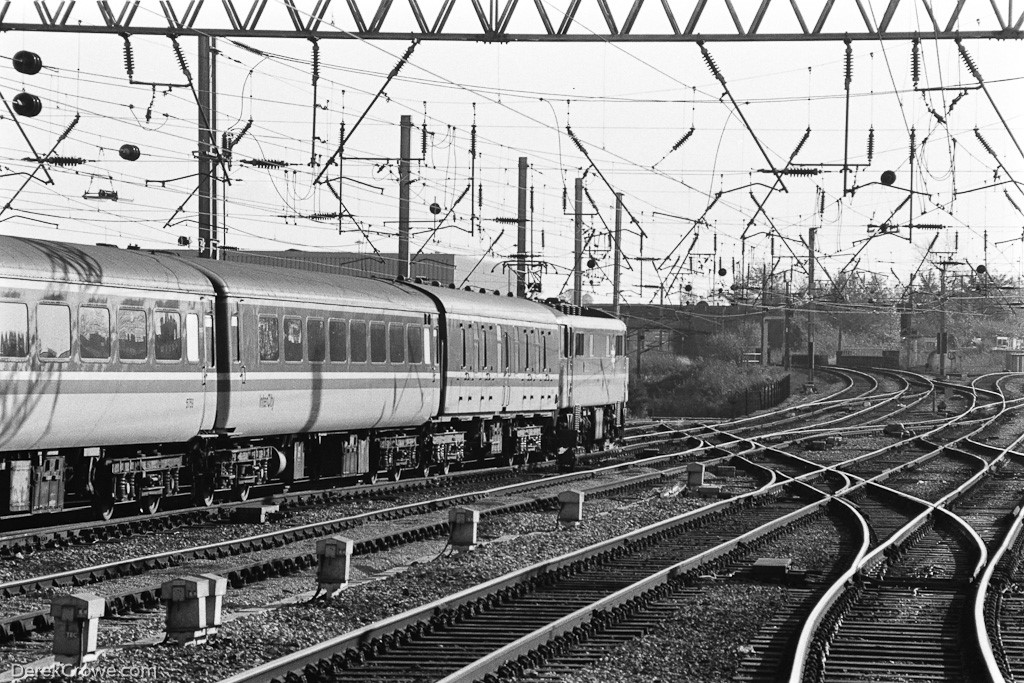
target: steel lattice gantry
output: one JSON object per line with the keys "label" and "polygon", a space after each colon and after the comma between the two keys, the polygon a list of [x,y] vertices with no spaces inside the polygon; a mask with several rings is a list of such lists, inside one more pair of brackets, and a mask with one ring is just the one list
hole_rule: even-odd
{"label": "steel lattice gantry", "polygon": [[[204,35],[214,37],[298,37],[314,39],[437,40],[491,42],[532,41],[567,42],[631,41],[635,42],[861,40],[904,40],[915,37],[1021,39],[1024,2],[1009,0],[397,0],[336,0],[306,0],[225,0],[209,2],[202,0],[120,1],[100,0],[94,4],[72,0],[35,0],[36,17],[16,23],[7,20],[13,1],[0,2],[0,31],[181,35]],[[598,20],[582,22],[579,14],[596,8]],[[526,32],[517,32],[522,25],[535,27]]]}

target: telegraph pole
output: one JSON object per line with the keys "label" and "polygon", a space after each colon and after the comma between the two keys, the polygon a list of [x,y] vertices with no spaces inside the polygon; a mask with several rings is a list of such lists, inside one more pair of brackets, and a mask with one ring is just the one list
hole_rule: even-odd
{"label": "telegraph pole", "polygon": [[518,162],[518,214],[517,218],[518,234],[516,263],[517,297],[526,297],[527,212],[527,157],[519,157]]}
{"label": "telegraph pole", "polygon": [[621,262],[622,202],[623,192],[616,193],[615,217],[614,250],[613,273],[613,309],[616,316],[620,315]]}
{"label": "telegraph pole", "polygon": [[574,227],[574,270],[573,305],[582,306],[582,233],[583,221],[582,217],[583,205],[583,179],[580,177],[575,179]]}
{"label": "telegraph pole", "polygon": [[411,133],[412,123],[410,115],[402,115],[400,122],[401,133],[400,144],[399,179],[399,206],[398,277],[408,278],[410,274],[409,236],[410,232],[410,195],[411,173],[410,167],[411,149]]}

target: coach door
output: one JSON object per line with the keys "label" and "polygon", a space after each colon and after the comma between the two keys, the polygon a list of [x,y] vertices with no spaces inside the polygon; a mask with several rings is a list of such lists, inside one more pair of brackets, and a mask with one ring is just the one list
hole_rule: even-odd
{"label": "coach door", "polygon": [[186,317],[186,335],[187,355],[195,353],[202,365],[202,391],[197,408],[203,416],[202,422],[204,430],[212,428],[216,413],[216,402],[217,380],[216,352],[213,307],[213,302],[204,299],[202,309],[196,317],[190,314]]}

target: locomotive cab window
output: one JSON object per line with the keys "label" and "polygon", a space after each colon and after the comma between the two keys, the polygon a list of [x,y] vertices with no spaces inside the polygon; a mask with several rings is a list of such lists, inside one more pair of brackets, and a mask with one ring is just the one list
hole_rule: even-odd
{"label": "locomotive cab window", "polygon": [[199,318],[197,314],[189,313],[185,317],[185,353],[187,362],[192,363],[198,363],[200,359],[199,324]]}
{"label": "locomotive cab window", "polygon": [[81,306],[79,310],[78,332],[79,348],[80,357],[84,360],[108,360],[111,352],[110,315],[108,309],[92,306]]}
{"label": "locomotive cab window", "polygon": [[424,353],[424,346],[425,338],[423,333],[423,329],[420,325],[410,324],[408,327],[408,362],[412,364],[419,364],[424,362],[424,358],[428,355]]}
{"label": "locomotive cab window", "polygon": [[284,357],[286,362],[294,362],[301,361],[303,357],[302,320],[296,317],[285,317],[283,321],[284,325]]}
{"label": "locomotive cab window", "polygon": [[118,355],[121,360],[145,360],[148,356],[148,326],[147,311],[135,309],[119,309],[117,313],[117,325]]}
{"label": "locomotive cab window", "polygon": [[405,363],[405,358],[406,343],[405,336],[405,325],[398,323],[388,323],[388,337],[390,360],[393,363]]}
{"label": "locomotive cab window", "polygon": [[307,319],[306,328],[309,361],[314,362],[324,362],[326,351],[324,321],[321,319],[311,319]]}
{"label": "locomotive cab window", "polygon": [[280,332],[278,320],[276,316],[266,316],[262,315],[258,317],[258,341],[259,359],[264,362],[275,362],[279,360],[280,356]]}
{"label": "locomotive cab window", "polygon": [[156,327],[155,340],[155,354],[157,360],[172,361],[180,361],[182,354],[182,342],[180,314],[178,312],[157,310],[155,314]]}
{"label": "locomotive cab window", "polygon": [[351,344],[350,353],[352,362],[367,362],[367,323],[364,321],[351,321]]}
{"label": "locomotive cab window", "polygon": [[328,329],[330,360],[333,362],[343,362],[348,360],[348,330],[347,321],[335,319],[329,319]]}
{"label": "locomotive cab window", "polygon": [[48,360],[66,360],[70,358],[71,352],[71,330],[70,307],[60,304],[40,304],[37,309],[37,334],[39,342],[39,357]]}
{"label": "locomotive cab window", "polygon": [[0,357],[11,358],[25,358],[28,354],[28,306],[21,303],[2,302],[0,306]]}

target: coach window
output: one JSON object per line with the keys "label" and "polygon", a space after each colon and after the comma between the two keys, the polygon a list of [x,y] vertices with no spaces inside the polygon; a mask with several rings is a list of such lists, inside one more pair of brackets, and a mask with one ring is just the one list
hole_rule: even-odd
{"label": "coach window", "polygon": [[119,309],[117,313],[117,323],[118,357],[123,360],[145,360],[148,356],[148,327],[147,312],[143,310],[131,309]]}
{"label": "coach window", "polygon": [[571,355],[572,346],[571,341],[571,333],[568,327],[562,327],[561,344],[561,356],[568,359]]}
{"label": "coach window", "polygon": [[259,360],[266,362],[274,362],[279,360],[280,356],[280,334],[278,318],[275,316],[266,316],[262,315],[258,317],[258,340]]}
{"label": "coach window", "polygon": [[80,357],[84,360],[109,360],[111,350],[110,327],[110,314],[107,308],[89,306],[81,306],[79,310],[79,318],[78,333]]}
{"label": "coach window", "polygon": [[531,361],[532,359],[530,345],[530,335],[531,330],[523,329],[522,332],[522,340],[521,344],[524,354],[522,369],[528,371],[531,369]]}
{"label": "coach window", "polygon": [[550,331],[541,333],[542,357],[542,368],[545,372],[549,371],[548,358],[548,342],[550,334]]}
{"label": "coach window", "polygon": [[174,361],[180,361],[182,353],[181,324],[179,313],[170,311],[156,311],[155,316],[156,333],[155,340],[155,354],[157,360]]}
{"label": "coach window", "polygon": [[39,357],[44,359],[65,360],[70,358],[71,348],[71,337],[70,308],[65,305],[52,305],[40,304],[37,309],[37,334],[39,341]]}
{"label": "coach window", "polygon": [[460,323],[461,347],[461,367],[465,368],[467,365],[467,331],[464,326]]}
{"label": "coach window", "polygon": [[351,329],[350,358],[352,362],[366,362],[367,358],[367,323],[364,321],[351,321]]}
{"label": "coach window", "polygon": [[624,353],[624,340],[623,335],[616,335],[614,345],[614,356],[622,356]]}
{"label": "coach window", "polygon": [[301,318],[293,317],[285,317],[283,321],[284,325],[284,351],[285,361],[295,362],[303,360],[302,327],[302,322]]}
{"label": "coach window", "polygon": [[383,363],[387,361],[387,339],[385,323],[380,321],[375,321],[370,323],[370,359],[371,363]]}
{"label": "coach window", "polygon": [[192,363],[196,363],[200,360],[199,355],[200,346],[199,341],[199,319],[197,314],[189,313],[185,317],[185,354],[187,362]]}
{"label": "coach window", "polygon": [[24,303],[0,303],[0,357],[13,358],[25,358],[28,354],[28,307]]}
{"label": "coach window", "polygon": [[324,322],[322,319],[311,319],[307,319],[306,328],[309,361],[314,362],[324,362],[326,349],[325,347]]}
{"label": "coach window", "polygon": [[506,331],[503,336],[504,346],[503,352],[504,364],[504,369],[507,374],[511,371],[512,357],[511,334]]}
{"label": "coach window", "polygon": [[206,355],[206,365],[212,368],[216,364],[215,341],[213,319],[213,315],[205,314],[203,317],[203,322],[205,339]]}
{"label": "coach window", "polygon": [[489,351],[490,347],[490,335],[488,332],[489,329],[493,330],[493,326],[485,326],[481,325],[482,362],[483,369],[490,370],[490,355]]}
{"label": "coach window", "polygon": [[388,323],[388,340],[389,356],[390,362],[396,364],[405,362],[406,350],[405,325],[400,323]]}
{"label": "coach window", "polygon": [[328,323],[328,339],[330,358],[331,362],[343,362],[348,360],[348,326],[346,321],[337,319],[330,319]]}
{"label": "coach window", "polygon": [[230,323],[232,332],[231,333],[231,339],[233,339],[235,352],[234,355],[234,362],[240,363],[242,359],[242,330],[239,319],[239,314],[233,312]]}
{"label": "coach window", "polygon": [[584,335],[583,333],[575,333],[575,345],[573,355],[576,356],[582,356],[585,354]]}
{"label": "coach window", "polygon": [[408,347],[408,362],[412,364],[418,364],[424,362],[424,338],[422,326],[415,324],[410,324],[407,331]]}

